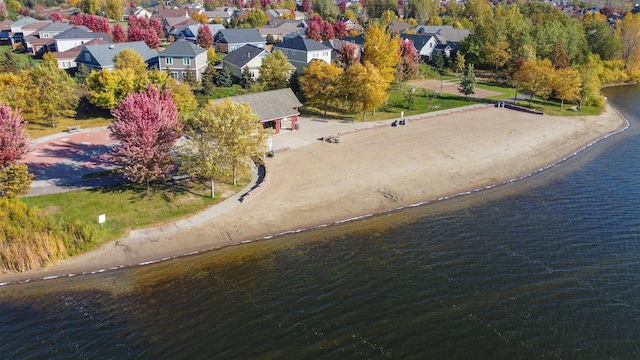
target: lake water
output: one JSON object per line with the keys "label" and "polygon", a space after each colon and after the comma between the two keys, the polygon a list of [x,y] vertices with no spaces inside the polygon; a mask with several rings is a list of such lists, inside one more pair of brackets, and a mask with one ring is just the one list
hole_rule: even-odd
{"label": "lake water", "polygon": [[640,86],[604,89],[605,94],[631,121],[631,129],[599,143],[561,165],[521,181],[448,201],[311,231],[152,265],[107,273],[0,287],[0,356],[5,359],[162,359],[169,358],[202,359],[272,358],[315,359],[393,358],[440,359],[555,359],[632,359],[640,355],[640,156]]}

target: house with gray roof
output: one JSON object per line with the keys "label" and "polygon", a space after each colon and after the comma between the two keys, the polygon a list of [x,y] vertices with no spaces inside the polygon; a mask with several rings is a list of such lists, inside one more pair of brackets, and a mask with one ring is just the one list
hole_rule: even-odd
{"label": "house with gray roof", "polygon": [[252,28],[248,29],[224,29],[217,32],[214,37],[214,43],[216,51],[230,53],[237,49],[238,49],[245,45],[253,45],[260,48],[266,48],[266,40],[262,38],[257,29]]}
{"label": "house with gray roof", "polygon": [[287,57],[289,61],[301,74],[311,61],[323,61],[329,64],[331,63],[331,48],[317,41],[299,36],[290,39],[286,39],[280,43],[274,44],[274,50],[281,50]]}
{"label": "house with gray roof", "polygon": [[[184,39],[195,43],[197,38],[199,29],[202,24],[191,24],[189,25],[174,29],[169,32],[169,36],[176,40],[179,39]],[[220,24],[204,24],[208,26],[213,36],[219,31],[226,28]]]}
{"label": "house with gray roof", "polygon": [[[290,88],[240,95],[229,98],[236,103],[247,103],[251,108],[253,113],[257,115],[264,129],[265,128],[271,128],[275,129],[275,133],[279,134],[282,129],[296,130],[296,123],[300,114],[298,110],[302,105],[296,96]],[[216,101],[223,101],[221,99]]]}
{"label": "house with gray roof", "polygon": [[[37,32],[38,37],[42,39],[51,38],[76,26],[61,22],[52,22],[43,27],[39,28]],[[84,26],[77,26],[87,31],[90,30]]]}
{"label": "house with gray roof", "polygon": [[111,38],[108,34],[101,32],[93,32],[85,30],[87,28],[75,26],[67,30],[54,36],[56,51],[61,52],[66,51],[77,46],[84,44],[94,39],[100,38],[107,41],[112,42]]}
{"label": "house with gray roof", "polygon": [[215,21],[220,22],[225,24],[229,24],[234,14],[238,9],[235,7],[229,7],[225,6],[223,7],[218,7],[213,10],[209,11],[205,11],[204,13],[210,23]]}
{"label": "house with gray roof", "polygon": [[125,49],[131,49],[140,54],[148,67],[158,67],[158,51],[149,48],[142,40],[135,42],[130,42],[96,45],[85,45],[76,58],[77,66],[84,65],[89,69],[98,71],[104,69],[112,70],[115,66],[114,61],[114,57],[121,51]]}
{"label": "house with gray roof", "polygon": [[207,50],[187,40],[181,39],[173,43],[158,54],[158,59],[159,69],[168,73],[174,78],[180,80],[185,80],[191,78],[199,81],[208,64]]}
{"label": "house with gray roof", "polygon": [[246,67],[255,81],[259,78],[262,61],[269,52],[265,49],[250,45],[246,45],[229,54],[222,59],[222,68],[228,70],[232,76],[238,79],[242,79],[242,73]]}
{"label": "house with gray roof", "polygon": [[276,19],[269,24],[261,26],[258,30],[262,37],[266,40],[270,35],[274,41],[283,41],[287,37],[294,37],[300,35],[305,35],[307,25],[304,21],[294,20]]}
{"label": "house with gray roof", "polygon": [[[27,16],[13,22],[9,25],[10,29],[8,36],[8,42],[13,48],[17,48],[22,46],[22,42],[25,36],[24,32],[24,28],[31,24],[36,23],[40,23],[40,21],[28,16]],[[27,29],[27,35],[31,33]]]}
{"label": "house with gray roof", "polygon": [[74,72],[77,68],[76,58],[81,51],[85,45],[90,45],[109,44],[111,43],[99,38],[89,41],[88,43],[81,45],[63,52],[51,52],[55,56],[58,63],[58,68],[61,69],[66,70],[70,72]]}

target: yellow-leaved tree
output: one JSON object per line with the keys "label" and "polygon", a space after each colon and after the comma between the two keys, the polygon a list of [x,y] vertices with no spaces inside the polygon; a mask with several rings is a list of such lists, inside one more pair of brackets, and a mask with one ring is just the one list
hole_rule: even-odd
{"label": "yellow-leaved tree", "polygon": [[396,71],[396,67],[400,60],[400,43],[397,38],[392,37],[390,32],[385,28],[377,24],[373,24],[368,26],[365,33],[364,50],[363,62],[368,62],[372,65],[377,68],[382,78],[385,85],[385,91],[387,90],[394,78]]}
{"label": "yellow-leaved tree", "polygon": [[305,69],[303,75],[300,79],[300,84],[307,99],[307,103],[311,105],[323,108],[325,119],[327,115],[327,106],[340,98],[341,88],[341,84],[340,80],[344,70],[333,63],[328,64],[323,61],[312,61],[310,65]]}
{"label": "yellow-leaved tree", "polygon": [[552,74],[555,72],[550,60],[546,59],[540,60],[529,60],[523,63],[514,75],[514,78],[518,83],[521,89],[528,91],[530,95],[529,105],[530,107],[534,95],[546,98],[551,93],[552,80]]}
{"label": "yellow-leaved tree", "polygon": [[640,13],[632,14],[634,13],[629,12],[622,21],[618,22],[618,29],[620,37],[622,41],[622,59],[624,63],[624,68],[630,73],[636,71],[640,66]]}
{"label": "yellow-leaved tree", "polygon": [[373,111],[385,102],[389,95],[387,92],[387,82],[382,74],[371,62],[365,61],[364,65],[359,63],[353,65],[347,69],[342,77],[343,81],[342,85],[345,97],[348,101],[349,106],[351,111],[363,111],[363,119],[366,119],[366,111]]}
{"label": "yellow-leaved tree", "polygon": [[582,79],[578,70],[567,68],[562,68],[555,71],[552,76],[552,87],[556,97],[561,100],[561,112],[563,108],[565,101],[570,102],[576,101],[580,98]]}

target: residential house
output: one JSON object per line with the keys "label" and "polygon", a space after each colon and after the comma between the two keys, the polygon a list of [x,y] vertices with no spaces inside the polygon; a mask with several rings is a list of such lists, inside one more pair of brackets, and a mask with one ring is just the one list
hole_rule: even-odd
{"label": "residential house", "polygon": [[253,45],[259,48],[266,48],[266,40],[262,38],[257,29],[251,28],[249,29],[225,29],[218,31],[214,38],[214,43],[216,51],[230,53],[239,48],[245,45]]}
{"label": "residential house", "polygon": [[58,68],[72,72],[76,70],[77,66],[76,59],[81,51],[85,45],[103,45],[112,43],[101,38],[90,40],[90,41],[84,44],[75,47],[63,52],[53,52],[52,54],[56,57],[58,64]]}
{"label": "residential house", "polygon": [[230,7],[224,6],[226,7],[218,7],[211,11],[205,11],[204,13],[209,23],[215,22],[225,24],[229,24],[235,13],[238,9],[234,7]]}
{"label": "residential house", "polygon": [[181,17],[176,17],[172,18],[164,18],[162,22],[164,32],[170,41],[176,39],[171,34],[180,29],[190,25],[198,25],[198,22],[190,18],[186,19]]}
{"label": "residential house", "polygon": [[228,70],[232,76],[238,79],[242,79],[242,74],[245,68],[250,72],[253,79],[257,80],[259,77],[263,58],[268,54],[267,50],[251,45],[246,45],[230,53],[222,59],[222,68]]}
{"label": "residential house", "polygon": [[264,129],[265,128],[273,128],[278,135],[282,129],[296,130],[296,123],[300,114],[298,109],[302,105],[290,88],[276,90],[254,93],[231,97],[230,99],[237,103],[247,103],[251,108],[253,113],[257,115]]}
{"label": "residential house", "polygon": [[11,23],[12,25],[13,21],[9,19],[6,19],[0,22],[0,45],[9,45],[10,43]]}
{"label": "residential house", "polygon": [[359,34],[364,32],[364,28],[361,25],[354,21],[350,19],[345,17],[340,18],[335,21],[343,22],[346,24],[346,28],[349,33],[354,33]]}
{"label": "residential house", "polygon": [[57,35],[74,27],[78,27],[87,31],[91,31],[84,26],[71,25],[66,23],[60,22],[52,22],[45,26],[40,28],[37,32],[38,37],[42,39],[53,38]]}
{"label": "residential house", "polygon": [[158,54],[159,62],[159,70],[170,73],[173,78],[184,80],[190,77],[199,82],[202,74],[208,65],[207,50],[196,45],[189,41],[181,39],[175,42]]}
{"label": "residential house", "polygon": [[355,55],[359,56],[361,55],[363,46],[352,42],[338,39],[330,39],[332,40],[327,40],[322,43],[324,45],[332,49],[331,54],[331,58],[332,62],[337,56],[344,42],[345,43],[349,43],[354,45],[355,47]]}
{"label": "residential house", "polygon": [[109,42],[112,42],[111,38],[108,34],[101,32],[93,32],[85,30],[81,27],[74,26],[74,27],[54,36],[55,42],[55,49],[59,52],[63,52],[75,47],[86,43],[94,39],[100,38]]}
{"label": "residential house", "polygon": [[[419,26],[415,28],[418,34],[413,35],[404,33],[400,34],[402,40],[412,40],[415,48],[418,52],[422,60],[429,61],[436,53],[440,52],[446,57],[452,57],[459,48],[460,42],[470,34],[469,29],[455,29],[449,26]],[[427,33],[426,30],[435,30],[435,33]]]}
{"label": "residential house", "polygon": [[158,8],[157,11],[156,16],[164,19],[165,18],[178,18],[180,17],[186,19],[190,18],[189,13],[189,9],[185,8],[172,9],[170,8]]}
{"label": "residential house", "polygon": [[149,11],[142,7],[138,6],[134,8],[132,7],[128,7],[124,10],[123,15],[124,19],[128,19],[130,16],[134,16],[139,18],[141,17],[145,17],[146,19],[150,19],[153,14]]}
{"label": "residential house", "polygon": [[141,55],[148,67],[158,67],[158,52],[150,48],[141,40],[136,42],[130,42],[96,45],[85,45],[76,58],[77,66],[84,65],[91,70],[98,71],[104,69],[112,70],[115,66],[114,61],[114,57],[121,51],[125,49],[132,49]]}
{"label": "residential house", "polygon": [[413,26],[404,21],[394,21],[389,25],[389,29],[391,33],[395,33],[396,34],[400,33],[409,28],[413,27]]}
{"label": "residential house", "polygon": [[23,28],[30,24],[40,22],[40,21],[28,16],[27,16],[13,22],[9,25],[10,29],[8,36],[8,42],[13,48],[17,48],[22,46],[22,42],[24,37]]}
{"label": "residential house", "polygon": [[436,46],[438,45],[438,41],[435,35],[428,35],[406,34],[400,34],[402,41],[412,41],[414,47],[418,53],[422,61],[429,61],[434,54]]}
{"label": "residential house", "polygon": [[283,41],[285,37],[294,37],[300,35],[304,35],[307,27],[307,25],[304,21],[294,20],[277,19],[268,24],[257,29],[265,41],[270,37],[276,42]]}
{"label": "residential house", "polygon": [[[169,32],[169,37],[174,40],[181,39],[187,40],[195,43],[198,35],[198,31],[201,25],[202,24],[193,24],[175,29]],[[213,36],[220,30],[225,29],[224,25],[218,24],[206,24],[209,28]]]}
{"label": "residential house", "polygon": [[278,19],[291,19],[299,21],[302,21],[306,19],[306,15],[302,12],[296,11],[292,11],[288,9],[270,9],[265,11],[270,23]]}
{"label": "residential house", "polygon": [[331,48],[321,43],[311,39],[305,38],[301,36],[298,36],[290,39],[286,39],[280,43],[274,44],[274,50],[281,50],[287,57],[290,62],[301,74],[312,60],[319,60],[327,63],[331,63]]}

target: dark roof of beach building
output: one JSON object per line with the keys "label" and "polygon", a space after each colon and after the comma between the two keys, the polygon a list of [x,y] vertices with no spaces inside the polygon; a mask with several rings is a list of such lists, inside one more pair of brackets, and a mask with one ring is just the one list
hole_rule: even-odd
{"label": "dark roof of beach building", "polygon": [[[237,103],[246,103],[251,107],[253,112],[258,116],[261,122],[269,121],[291,116],[299,115],[297,108],[302,105],[290,88],[275,90],[230,97],[230,99]],[[222,99],[218,99],[217,101],[222,101]]]}
{"label": "dark roof of beach building", "polygon": [[231,64],[239,68],[241,68],[255,58],[267,50],[248,44],[230,53],[222,59],[225,62]]}
{"label": "dark roof of beach building", "polygon": [[216,37],[217,40],[222,40],[223,38],[225,42],[229,44],[240,43],[260,42],[265,41],[264,40],[256,28],[251,28],[249,29],[223,29],[219,31]]}
{"label": "dark roof of beach building", "polygon": [[81,57],[82,53],[87,52],[91,53],[92,59],[91,64],[97,65],[103,68],[110,68],[114,66],[114,57],[121,51],[125,49],[132,49],[142,56],[143,60],[146,62],[158,57],[158,52],[150,48],[142,41],[135,42],[129,42],[109,44],[99,45],[86,45],[78,56],[77,60],[82,60]]}
{"label": "dark roof of beach building", "polygon": [[296,36],[296,37],[284,40],[280,43],[274,45],[275,48],[283,48],[296,50],[303,51],[310,51],[331,50],[331,48],[317,41],[300,36]]}
{"label": "dark roof of beach building", "polygon": [[189,41],[183,39],[179,39],[173,43],[163,51],[159,53],[159,56],[165,57],[168,56],[176,57],[187,56],[192,56],[194,57],[207,51],[207,50]]}

